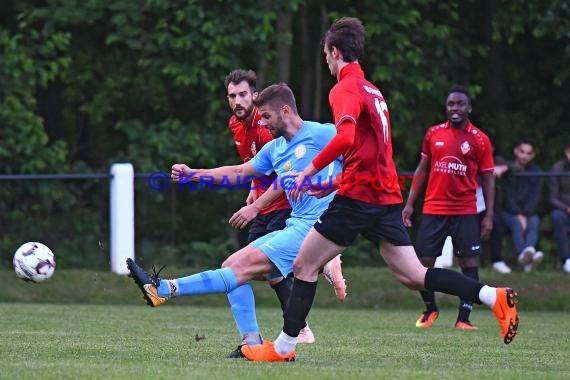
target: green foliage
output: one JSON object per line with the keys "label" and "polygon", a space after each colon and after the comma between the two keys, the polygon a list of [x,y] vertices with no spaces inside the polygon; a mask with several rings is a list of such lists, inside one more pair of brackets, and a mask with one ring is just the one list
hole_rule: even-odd
{"label": "green foliage", "polygon": [[61,170],[61,165],[65,163],[66,153],[66,146],[60,141],[48,146],[48,137],[43,129],[42,119],[36,114],[34,92],[37,87],[44,87],[70,65],[68,57],[60,56],[61,52],[67,48],[69,37],[64,34],[58,34],[44,37],[34,31],[27,36],[22,34],[12,35],[4,29],[0,29],[0,54],[2,61],[0,68],[0,116],[3,126],[0,130],[0,171],[4,173],[12,173],[17,172],[32,173],[45,170],[56,171]]}
{"label": "green foliage", "polygon": [[[238,66],[257,70],[261,86],[279,80],[277,50],[283,47],[291,47],[290,80],[303,114],[319,120],[331,120],[326,94],[334,83],[324,63],[319,41],[332,19],[353,15],[363,19],[369,36],[363,67],[386,96],[391,114],[395,157],[399,170],[412,170],[418,162],[420,142],[427,127],[444,119],[443,106],[446,90],[454,83],[466,85],[473,95],[473,121],[489,134],[498,152],[508,158],[513,142],[523,135],[535,138],[538,148],[537,162],[545,169],[560,157],[568,129],[562,123],[570,102],[565,92],[570,74],[570,7],[567,1],[485,1],[440,2],[433,0],[345,1],[317,1],[285,0],[271,1],[127,0],[25,0],[9,3],[0,20],[0,173],[108,172],[111,162],[133,162],[136,173],[167,172],[175,161],[201,167],[238,163],[234,145],[226,126],[229,114],[223,86],[224,75]],[[25,240],[43,240],[59,252],[64,266],[106,268],[108,251],[108,184],[104,180],[96,182],[0,182],[1,263],[8,267],[12,251]],[[226,254],[239,246],[238,233],[229,227],[226,221],[243,202],[246,193],[179,191],[173,185],[161,192],[151,190],[143,177],[136,180],[136,253],[150,260],[159,257],[178,258],[181,264],[218,265]],[[351,250],[350,264],[375,263],[379,261],[368,243],[359,241]],[[290,16],[291,28],[278,32],[277,24]]]}

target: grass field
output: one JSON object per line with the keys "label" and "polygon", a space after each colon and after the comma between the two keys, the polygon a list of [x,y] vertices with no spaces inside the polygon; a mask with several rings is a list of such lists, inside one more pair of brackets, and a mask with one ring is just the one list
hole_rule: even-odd
{"label": "grass field", "polygon": [[[7,286],[0,295],[0,379],[325,379],[452,379],[468,377],[474,379],[570,379],[570,343],[568,337],[568,306],[570,283],[567,275],[553,272],[515,273],[507,278],[482,270],[482,279],[496,284],[509,283],[520,291],[521,332],[512,344],[504,345],[500,338],[499,328],[491,312],[482,306],[476,306],[471,319],[481,328],[477,331],[457,331],[452,327],[456,316],[456,298],[439,296],[443,308],[439,319],[430,330],[421,330],[413,327],[422,307],[418,295],[397,284],[386,268],[347,268],[346,275],[349,280],[349,298],[343,305],[335,301],[330,288],[324,281],[320,282],[315,306],[309,317],[309,322],[317,338],[317,344],[300,346],[294,363],[251,363],[244,360],[225,359],[226,354],[237,346],[239,338],[224,295],[178,298],[157,309],[148,308],[130,279],[105,272],[58,270],[52,279],[43,284],[29,284],[17,279],[11,270],[0,270],[0,279]],[[255,283],[259,323],[266,338],[275,339],[283,322],[274,295],[264,283]],[[189,271],[175,270],[171,274],[178,275]],[[206,339],[195,340],[196,335]]]}
{"label": "grass field", "polygon": [[[317,344],[300,346],[295,363],[253,363],[223,357],[236,346],[238,339],[228,308],[199,306],[150,308],[145,306],[30,304],[1,303],[2,327],[0,331],[0,378],[7,379],[307,379],[454,379],[468,377],[474,379],[568,379],[570,375],[570,344],[567,333],[568,315],[562,312],[530,312],[522,315],[521,333],[510,346],[504,345],[499,338],[499,329],[490,312],[477,309],[472,318],[480,327],[479,331],[457,331],[452,328],[456,310],[444,310],[436,324],[430,330],[420,330],[412,326],[417,313],[410,310],[353,310],[315,309],[310,315],[310,323],[317,337]],[[260,308],[259,321],[267,338],[274,338],[279,330],[280,311],[275,308]],[[197,341],[195,335],[206,338]]]}

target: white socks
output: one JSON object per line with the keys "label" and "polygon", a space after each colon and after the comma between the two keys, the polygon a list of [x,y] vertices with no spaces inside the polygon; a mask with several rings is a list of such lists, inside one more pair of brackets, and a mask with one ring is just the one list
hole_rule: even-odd
{"label": "white socks", "polygon": [[491,308],[493,307],[496,301],[496,288],[491,287],[486,285],[484,285],[481,289],[479,293],[479,297],[480,301]]}
{"label": "white socks", "polygon": [[174,280],[161,280],[160,286],[158,287],[157,291],[159,296],[169,298],[171,298],[180,296],[180,287],[177,280],[173,279]]}
{"label": "white socks", "polygon": [[297,343],[297,337],[292,337],[286,334],[282,331],[275,341],[274,340],[274,345],[275,351],[281,355],[286,355],[294,351]]}

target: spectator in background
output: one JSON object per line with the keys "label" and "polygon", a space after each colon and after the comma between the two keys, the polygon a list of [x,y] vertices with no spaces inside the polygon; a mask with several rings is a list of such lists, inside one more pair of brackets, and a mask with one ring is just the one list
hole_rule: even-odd
{"label": "spectator in background", "polygon": [[[525,272],[529,272],[543,260],[543,252],[535,250],[538,241],[539,225],[540,221],[535,211],[542,187],[542,178],[538,176],[515,175],[512,170],[508,170],[504,176],[502,188],[503,201],[503,208],[501,214],[501,219],[507,229],[511,231],[512,237],[518,256],[518,262],[522,265]],[[521,140],[514,149],[515,162],[511,165],[522,173],[540,173],[541,169],[537,165],[532,163],[535,156],[535,147],[529,140]]]}
{"label": "spectator in background", "polygon": [[570,226],[570,137],[567,142],[564,150],[565,158],[555,163],[551,170],[552,172],[565,173],[565,175],[550,177],[549,185],[550,189],[550,203],[554,208],[551,214],[553,229],[553,234],[562,262],[564,272],[570,273],[570,256],[568,242],[568,234]]}
{"label": "spectator in background", "polygon": [[[515,172],[520,169],[514,165],[514,163],[506,161],[503,157],[496,155],[494,158],[495,164],[494,171],[494,175],[496,179],[495,184],[495,210],[493,222],[493,227],[489,239],[483,241],[483,251],[490,251],[491,265],[492,269],[501,274],[508,274],[512,272],[511,268],[505,263],[502,253],[503,243],[505,232],[505,227],[501,217],[501,212],[503,207],[502,202],[502,188],[500,179],[504,173],[508,171]],[[480,196],[478,191],[478,206]]]}

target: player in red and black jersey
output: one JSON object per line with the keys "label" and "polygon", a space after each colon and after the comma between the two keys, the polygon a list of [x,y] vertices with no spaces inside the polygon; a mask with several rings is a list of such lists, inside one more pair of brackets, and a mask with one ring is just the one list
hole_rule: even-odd
{"label": "player in red and black jersey", "polygon": [[242,347],[242,353],[251,361],[289,361],[294,358],[298,335],[311,308],[315,295],[319,270],[328,260],[343,252],[359,233],[379,246],[380,253],[399,281],[412,289],[436,291],[459,296],[473,302],[481,302],[491,307],[501,327],[503,342],[509,344],[517,333],[518,319],[515,304],[517,295],[511,288],[493,288],[454,271],[440,268],[425,268],[419,261],[403,223],[401,212],[402,197],[398,185],[391,180],[397,174],[392,156],[391,128],[388,108],[381,92],[365,78],[359,62],[364,50],[365,31],[361,21],[355,18],[347,17],[335,21],[325,35],[323,41],[323,49],[331,74],[339,80],[328,95],[338,133],[298,177],[291,196],[298,197],[310,190],[310,177],[340,155],[344,156],[343,167],[346,175],[354,178],[354,186],[339,190],[329,206],[305,238],[294,264],[295,279],[290,298],[285,311],[283,330],[274,342],[266,342],[263,346]]}
{"label": "player in red and black jersey", "polygon": [[[256,95],[256,72],[238,69],[231,72],[225,78],[228,102],[233,114],[229,119],[228,127],[233,136],[237,151],[243,162],[251,160],[262,147],[273,139],[269,130],[259,123],[261,116],[252,101]],[[285,221],[290,215],[291,207],[284,193],[266,207],[260,210],[254,209],[258,214],[249,224],[248,244],[270,232],[285,228]],[[265,177],[253,179],[250,192],[246,200],[246,205],[252,205],[270,186],[276,178],[275,172]],[[238,227],[242,227],[248,218],[244,218]]]}
{"label": "player in red and black jersey", "polygon": [[[402,213],[404,224],[408,227],[412,226],[411,219],[414,204],[421,193],[425,190],[423,213],[417,236],[415,248],[421,263],[427,267],[433,267],[437,257],[441,255],[446,236],[451,236],[458,263],[465,275],[478,280],[478,256],[481,252],[481,238],[487,236],[492,229],[494,204],[494,166],[491,143],[488,137],[470,121],[468,117],[472,110],[471,100],[466,88],[455,86],[448,91],[446,103],[447,122],[432,126],[425,135],[422,146],[421,159],[415,172],[416,186],[411,189],[406,205]],[[427,308],[416,322],[416,327],[429,328],[439,315],[433,291],[421,290],[420,293]],[[468,321],[473,305],[469,300],[461,299],[455,328],[472,330],[478,328]],[[477,212],[477,201],[476,192],[480,176],[487,210],[480,224]]]}

